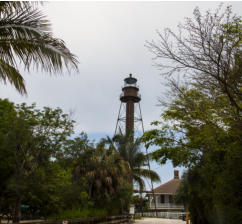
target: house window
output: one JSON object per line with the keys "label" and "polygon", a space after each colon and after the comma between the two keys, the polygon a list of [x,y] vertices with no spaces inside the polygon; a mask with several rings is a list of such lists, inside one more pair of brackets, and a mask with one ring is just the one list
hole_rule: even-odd
{"label": "house window", "polygon": [[169,195],[169,203],[174,203],[174,200],[172,195]]}
{"label": "house window", "polygon": [[165,195],[160,195],[160,203],[165,203]]}

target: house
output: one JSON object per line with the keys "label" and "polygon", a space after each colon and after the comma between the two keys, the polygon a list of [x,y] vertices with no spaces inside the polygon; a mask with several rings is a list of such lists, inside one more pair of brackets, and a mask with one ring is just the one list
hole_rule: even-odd
{"label": "house", "polygon": [[[174,179],[171,180],[159,186],[154,189],[154,193],[156,201],[156,209],[159,211],[165,211],[169,210],[178,211],[184,211],[184,207],[182,204],[178,204],[174,202],[174,196],[181,182],[181,179],[179,179],[179,172],[178,170],[174,170]],[[155,210],[154,198],[153,197],[153,192],[148,192],[150,193],[147,193],[149,205],[149,210]]]}

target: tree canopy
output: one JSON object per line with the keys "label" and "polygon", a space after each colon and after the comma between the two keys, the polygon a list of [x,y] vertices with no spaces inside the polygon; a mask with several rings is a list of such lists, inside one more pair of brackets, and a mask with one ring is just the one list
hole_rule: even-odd
{"label": "tree canopy", "polygon": [[131,171],[128,163],[122,158],[118,152],[110,148],[102,141],[96,143],[88,141],[88,136],[84,133],[74,135],[74,121],[59,108],[54,109],[47,107],[38,110],[35,104],[29,106],[25,104],[16,105],[6,100],[0,99],[0,176],[1,180],[0,191],[0,213],[11,216],[12,220],[17,223],[23,218],[43,218],[55,220],[86,217],[91,216],[100,216],[117,214],[121,214],[127,212],[132,194],[132,187],[128,180],[131,175]]}
{"label": "tree canopy", "polygon": [[[167,28],[164,33],[158,32],[159,42],[152,41],[147,43],[148,48],[154,53],[158,67],[164,71],[163,75],[167,78],[170,87],[169,96],[169,101],[160,101],[164,109],[160,121],[152,122],[157,128],[147,132],[143,138],[147,145],[157,145],[157,150],[153,153],[153,157],[162,164],[169,160],[176,166],[182,165],[188,167],[187,175],[184,177],[183,188],[180,192],[191,213],[193,223],[197,224],[214,223],[236,223],[241,221],[241,179],[242,171],[241,167],[242,157],[241,151],[242,139],[242,107],[241,48],[241,18],[233,14],[229,6],[223,11],[221,5],[214,13],[207,11],[203,16],[197,7],[194,11],[194,18],[186,18],[185,23],[178,25],[180,32],[176,33]],[[176,80],[180,76],[180,83]]]}
{"label": "tree canopy", "polygon": [[15,223],[19,221],[21,216],[21,205],[27,201],[31,201],[33,205],[37,203],[41,207],[41,200],[37,198],[37,195],[41,197],[40,192],[45,193],[45,200],[49,200],[48,204],[55,203],[52,201],[53,197],[49,191],[51,187],[58,186],[58,174],[55,170],[59,166],[52,161],[55,157],[56,153],[61,150],[62,145],[67,137],[70,136],[73,130],[73,121],[69,120],[67,115],[62,113],[62,109],[53,109],[46,107],[42,110],[37,109],[35,105],[28,106],[25,104],[15,105],[6,100],[0,100],[1,109],[0,116],[0,137],[1,141],[0,146],[1,174],[3,186],[1,184],[1,204],[0,208],[6,210],[13,215]]}

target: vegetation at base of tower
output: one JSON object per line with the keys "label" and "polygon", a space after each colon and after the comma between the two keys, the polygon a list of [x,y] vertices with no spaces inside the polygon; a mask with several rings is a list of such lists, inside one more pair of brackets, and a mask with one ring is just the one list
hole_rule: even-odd
{"label": "vegetation at base of tower", "polygon": [[0,190],[0,214],[10,214],[14,222],[18,223],[22,217],[45,218],[53,220],[60,219],[80,218],[90,216],[101,216],[125,213],[128,208],[132,193],[132,187],[127,180],[130,175],[130,169],[127,162],[121,157],[117,151],[111,149],[102,141],[97,144],[89,141],[87,135],[83,133],[72,138],[74,133],[73,128],[75,122],[59,108],[53,109],[46,107],[39,109],[34,105],[28,106],[25,104],[15,105],[7,100],[0,99],[0,174],[1,181]]}
{"label": "vegetation at base of tower", "polygon": [[50,24],[43,14],[37,7],[38,3],[23,1],[24,2],[4,1],[0,1],[0,47],[1,51],[0,62],[0,80],[6,84],[7,81],[15,87],[19,93],[23,94],[27,93],[25,86],[24,79],[21,73],[20,64],[24,66],[22,67],[29,72],[32,69],[41,69],[46,72],[60,74],[64,67],[68,69],[73,68],[77,70],[78,61],[74,55],[69,50],[66,46],[63,40],[53,37]]}
{"label": "vegetation at base of tower", "polygon": [[[147,132],[143,138],[147,146],[154,145],[158,148],[151,156],[162,164],[168,160],[172,161],[175,167],[181,165],[189,168],[185,175],[177,198],[186,204],[190,212],[193,224],[227,224],[240,223],[242,219],[242,193],[241,189],[242,183],[242,137],[242,66],[241,40],[242,30],[241,17],[234,15],[229,6],[223,11],[222,5],[214,14],[209,11],[202,15],[197,7],[194,11],[194,19],[187,18],[184,24],[180,24],[178,34],[167,28],[163,33],[159,32],[159,42],[150,42],[146,44],[155,55],[157,65],[164,70],[164,75],[167,79],[170,86],[169,101],[160,100],[164,110],[159,121],[152,122],[156,129]],[[180,77],[180,82],[176,81]]]}
{"label": "vegetation at base of tower", "polygon": [[118,135],[114,136],[111,140],[108,136],[105,140],[104,138],[103,141],[109,145],[109,150],[113,150],[117,152],[123,159],[125,161],[126,161],[131,172],[129,174],[131,175],[128,177],[130,184],[131,182],[133,187],[133,183],[138,185],[139,189],[142,193],[145,187],[144,178],[150,179],[151,180],[155,182],[159,182],[160,178],[158,174],[154,171],[148,169],[144,167],[147,163],[147,157],[141,150],[141,139],[138,138],[134,140],[133,137],[133,133],[129,133],[131,134],[123,135]]}

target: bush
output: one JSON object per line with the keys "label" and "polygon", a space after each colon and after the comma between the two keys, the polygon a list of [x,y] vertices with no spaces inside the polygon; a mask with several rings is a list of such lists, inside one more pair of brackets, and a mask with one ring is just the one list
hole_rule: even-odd
{"label": "bush", "polygon": [[134,219],[138,219],[139,220],[143,218],[139,215],[135,214]]}
{"label": "bush", "polygon": [[104,209],[86,208],[82,209],[78,208],[71,208],[73,209],[61,210],[58,214],[54,215],[50,215],[52,216],[48,217],[48,220],[54,221],[59,220],[73,219],[78,218],[97,217],[103,217],[107,215],[107,211]]}

